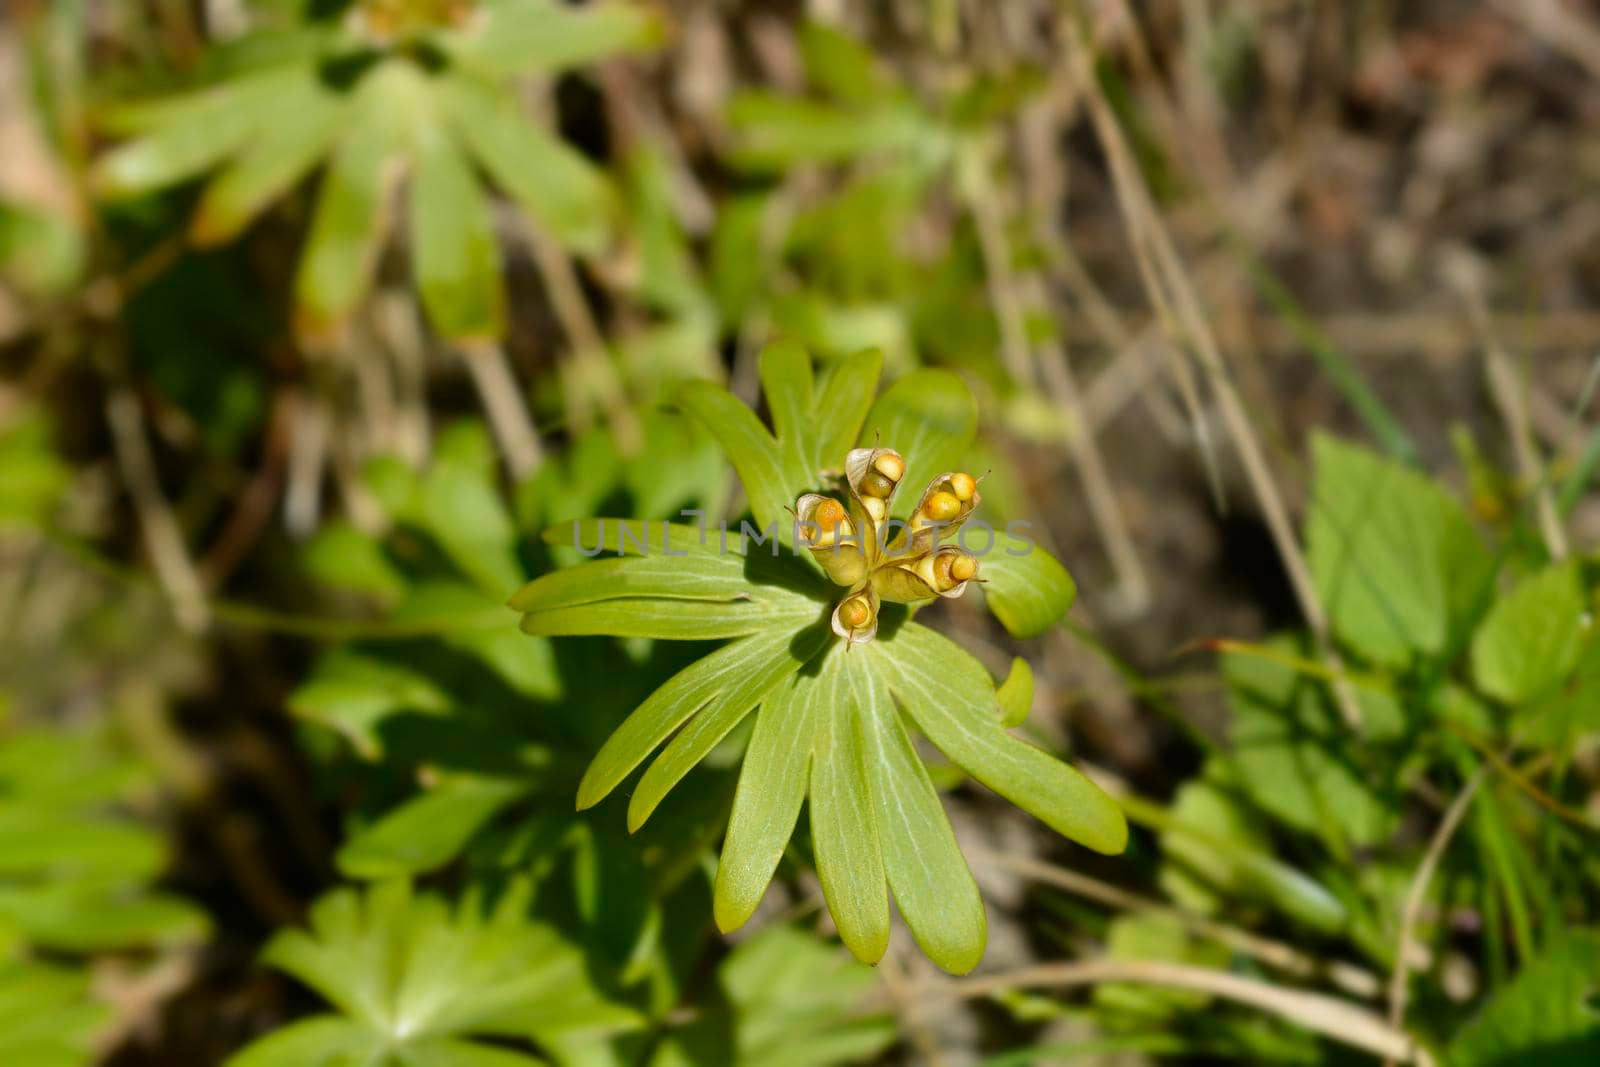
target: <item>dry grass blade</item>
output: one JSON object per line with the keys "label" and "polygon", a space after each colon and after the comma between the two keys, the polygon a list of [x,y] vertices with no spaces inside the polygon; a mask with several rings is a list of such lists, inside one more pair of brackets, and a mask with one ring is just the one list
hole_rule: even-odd
{"label": "dry grass blade", "polygon": [[942,995],[963,999],[983,997],[1010,990],[1034,988],[1067,988],[1115,982],[1133,982],[1201,992],[1263,1011],[1345,1045],[1398,1062],[1432,1065],[1433,1059],[1412,1037],[1370,1012],[1347,1001],[1323,994],[1299,991],[1221,971],[1164,962],[1104,959],[1040,964],[1000,974],[929,984],[918,991],[931,998]]}
{"label": "dry grass blade", "polygon": [[1113,173],[1116,193],[1149,295],[1165,319],[1169,318],[1188,342],[1219,405],[1222,420],[1238,453],[1302,612],[1324,659],[1336,670],[1333,691],[1342,716],[1351,730],[1361,730],[1362,716],[1352,688],[1342,678],[1342,669],[1330,638],[1328,620],[1266,457],[1196,294],[1133,159],[1132,152],[1095,77],[1092,56],[1073,12],[1068,9],[1060,20],[1068,41],[1071,61]]}
{"label": "dry grass blade", "polygon": [[1078,872],[1030,858],[968,848],[971,859],[1008,869],[1018,874],[1124,911],[1158,915],[1173,919],[1190,932],[1209,939],[1295,977],[1307,980],[1324,977],[1352,996],[1374,998],[1382,991],[1378,978],[1370,972],[1344,961],[1319,959],[1292,946],[1120,888]]}
{"label": "dry grass blade", "polygon": [[[1426,891],[1445,849],[1456,831],[1485,775],[1485,767],[1480,767],[1468,781],[1446,811],[1412,880],[1404,903],[1395,966],[1390,982],[1388,1019],[1391,1026],[1397,1029],[1403,1024],[1408,992],[1407,981],[1418,919]],[[1399,1057],[1388,1056],[1390,1063]]]}

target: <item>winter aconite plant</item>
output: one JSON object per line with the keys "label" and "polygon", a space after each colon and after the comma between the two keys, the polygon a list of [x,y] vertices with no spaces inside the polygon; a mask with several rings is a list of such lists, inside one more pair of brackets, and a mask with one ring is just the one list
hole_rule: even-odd
{"label": "winter aconite plant", "polygon": [[[773,432],[727,391],[706,381],[687,385],[679,404],[717,439],[739,473],[758,531],[707,531],[705,524],[633,525],[603,518],[557,527],[546,539],[613,556],[544,575],[512,597],[526,633],[729,641],[666,682],[636,709],[599,751],[579,786],[578,806],[586,809],[609,795],[660,748],[631,792],[629,828],[641,826],[671,789],[754,711],[755,717],[716,877],[713,906],[718,926],[729,931],[750,919],[771,880],[807,798],[813,850],[825,897],[845,944],[862,960],[875,963],[888,947],[890,892],[923,951],[949,972],[968,972],[982,957],[986,936],[984,905],[912,737],[918,731],[965,772],[1069,837],[1102,853],[1120,852],[1128,834],[1119,807],[1075,769],[1006,731],[991,674],[961,646],[912,618],[920,605],[960,594],[981,570],[989,606],[1013,634],[1032,635],[1054,625],[1070,604],[1075,587],[1059,563],[1014,530],[1002,534],[970,520],[981,499],[976,480],[960,469],[975,430],[975,403],[961,380],[940,371],[908,374],[873,403],[882,360],[873,352],[837,362],[819,383],[807,355],[783,343],[764,352],[759,368]],[[911,512],[895,514],[896,489],[904,482],[927,487]]]}

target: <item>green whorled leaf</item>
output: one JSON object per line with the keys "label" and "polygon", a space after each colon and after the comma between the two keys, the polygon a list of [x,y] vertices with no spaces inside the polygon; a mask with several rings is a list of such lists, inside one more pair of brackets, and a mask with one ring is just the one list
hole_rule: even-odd
{"label": "green whorled leaf", "polygon": [[314,77],[290,84],[271,112],[263,116],[252,138],[226,167],[207,185],[190,228],[190,239],[199,246],[219,245],[235,238],[273,201],[293,187],[320,161],[348,121],[351,98]]}
{"label": "green whorled leaf", "polygon": [[813,414],[804,433],[815,442],[814,460],[819,469],[836,468],[857,439],[874,401],[883,363],[883,353],[877,349],[867,349],[833,362],[818,391]]}
{"label": "green whorled leaf", "polygon": [[1568,564],[1548,568],[1526,579],[1494,605],[1474,635],[1471,647],[1471,664],[1475,683],[1484,693],[1507,704],[1517,705],[1552,692],[1569,677],[1579,660],[1584,645],[1586,606],[1577,566]]}
{"label": "green whorled leaf", "polygon": [[895,90],[892,82],[880,72],[871,50],[861,42],[824,23],[805,22],[798,36],[808,81],[835,99],[860,105],[878,104]]}
{"label": "green whorled leaf", "polygon": [[678,404],[715,439],[738,473],[752,513],[761,529],[775,528],[781,541],[793,543],[793,518],[787,512],[802,487],[789,485],[777,443],[752,411],[724,388],[707,381],[690,381],[678,393]]}
{"label": "green whorled leaf", "polygon": [[1021,657],[1014,657],[1009,674],[1004,682],[997,690],[996,695],[1000,710],[1001,725],[1009,729],[1022,725],[1030,714],[1034,691],[1034,676],[1030,663]]}
{"label": "green whorled leaf", "polygon": [[410,162],[409,138],[395,126],[423,106],[425,92],[410,64],[384,64],[365,79],[358,89],[349,124],[335,150],[319,187],[312,221],[295,277],[296,330],[310,343],[327,342],[366,296],[390,225],[393,193]]}
{"label": "green whorled leaf", "polygon": [[165,849],[159,836],[139,825],[71,811],[49,810],[9,797],[7,807],[0,812],[0,877],[55,872],[62,876],[93,881],[115,880],[136,882],[154,877],[164,862]]}
{"label": "green whorled leaf", "polygon": [[577,519],[546,529],[541,538],[548,544],[572,548],[583,554],[608,554],[637,556],[658,555],[666,557],[676,553],[725,557],[734,545],[723,546],[718,535],[694,526],[653,521],[602,517],[590,519]]}
{"label": "green whorled leaf", "polygon": [[743,925],[755,911],[772,878],[795,827],[808,787],[814,735],[818,725],[819,710],[809,675],[791,677],[762,703],[744,759],[715,879],[714,916],[719,929],[727,933]]}
{"label": "green whorled leaf", "polygon": [[418,483],[418,492],[408,516],[421,524],[461,571],[475,580],[485,593],[498,599],[519,586],[526,577],[516,555],[516,528],[494,483],[493,474],[473,464],[440,457]]}
{"label": "green whorled leaf", "polygon": [[276,113],[282,99],[292,96],[317,78],[310,67],[285,67],[241,78],[183,96],[122,106],[105,115],[104,126],[136,135],[136,139],[121,145],[97,160],[90,180],[99,195],[115,198],[141,195],[194,178],[250,143],[263,123]]}
{"label": "green whorled leaf", "polygon": [[710,640],[740,637],[777,629],[789,635],[818,616],[815,604],[802,609],[797,602],[745,599],[730,601],[692,600],[652,597],[607,600],[551,610],[534,611],[522,616],[521,631],[533,636],[608,636],[679,640]]}
{"label": "green whorled leaf", "polygon": [[318,582],[331,587],[374,596],[390,602],[406,593],[406,577],[386,554],[380,539],[365,532],[346,520],[334,520],[324,524],[305,546],[301,560],[307,572]]}
{"label": "green whorled leaf", "polygon": [[23,401],[0,421],[0,468],[6,472],[6,478],[0,480],[0,530],[15,525],[34,527],[46,520],[63,495],[62,491],[71,477],[71,471],[59,457],[54,444],[51,423],[43,409]]}
{"label": "green whorled leaf", "polygon": [[1127,842],[1126,820],[1117,804],[1086,777],[1062,761],[1006,732],[999,722],[995,690],[986,670],[961,647],[924,626],[908,621],[891,638],[864,646],[911,718],[934,745],[971,776],[1069,838],[1104,854],[1121,853]]}
{"label": "green whorled leaf", "polygon": [[743,556],[696,552],[682,555],[644,554],[605,558],[548,573],[522,587],[507,603],[515,611],[540,611],[619,598],[650,597],[690,600],[745,600],[754,592],[746,576],[746,561]]}
{"label": "green whorled leaf", "polygon": [[497,340],[504,331],[505,301],[498,246],[495,239],[489,201],[461,145],[447,128],[433,127],[419,132],[409,209],[414,276],[424,307],[436,331],[457,343]]}
{"label": "green whorled leaf", "polygon": [[1314,490],[1306,525],[1308,563],[1335,632],[1343,643],[1376,663],[1400,668],[1416,655],[1439,655],[1464,635],[1493,566],[1462,507],[1427,477],[1366,450],[1320,434],[1313,437]]}
{"label": "green whorled leaf", "polygon": [[815,735],[810,787],[810,819],[816,864],[824,896],[844,944],[863,962],[876,963],[886,950],[889,938],[889,900],[882,845],[862,740],[864,711],[853,697],[843,643],[834,643],[815,677],[818,724]]}
{"label": "green whorled leaf", "polygon": [[52,950],[82,953],[133,950],[158,945],[181,945],[204,941],[211,928],[204,910],[177,896],[81,883],[68,887],[57,881],[23,886],[0,885],[0,921],[20,931],[30,942]]}
{"label": "green whorled leaf", "polygon": [[509,606],[524,613],[523,632],[539,634],[604,634],[689,639],[740,636],[773,626],[797,629],[826,609],[814,586],[753,582],[751,575],[773,570],[775,561],[698,551],[683,555],[642,555],[603,559],[549,573],[524,586],[509,602]]}
{"label": "green whorled leaf", "polygon": [[318,662],[310,677],[289,695],[287,703],[291,711],[344,735],[356,750],[370,760],[382,757],[382,745],[376,728],[385,718],[402,711],[440,715],[451,707],[450,697],[429,679],[396,662],[342,648],[331,653]]}
{"label": "green whorled leaf", "polygon": [[925,954],[944,970],[961,975],[973,969],[983,956],[987,932],[983,902],[928,773],[902,725],[888,687],[862,656],[862,663],[848,662],[845,668],[851,684],[850,697],[859,709],[856,718],[886,875],[898,909]]}
{"label": "green whorled leaf", "polygon": [[[977,406],[971,392],[958,376],[943,370],[917,370],[898,379],[873,404],[857,442],[864,448],[878,444],[898,450],[907,462],[907,470],[900,483],[918,492],[941,472],[963,470],[976,434]],[[908,495],[904,499],[914,505],[916,501]]]}
{"label": "green whorled leaf", "polygon": [[522,206],[539,226],[569,248],[588,254],[599,254],[609,243],[618,210],[616,195],[605,175],[580,153],[538,127],[520,111],[514,94],[466,77],[443,79],[440,97],[456,133],[493,180]]}
{"label": "green whorled leaf", "polygon": [[418,874],[436,869],[456,857],[464,846],[493,816],[529,791],[530,783],[474,776],[451,778],[404,803],[351,837],[338,852],[337,861],[341,872],[351,878],[371,880]]}
{"label": "green whorled leaf", "polygon": [[[744,691],[729,690],[726,695],[711,702],[682,727],[641,778],[629,802],[628,825],[631,833],[641,827],[668,792],[748,715],[754,706]],[[784,677],[805,664],[831,638],[825,628],[820,626],[793,635],[783,660],[773,664],[758,682],[763,698],[773,690],[765,680],[777,674]]]}
{"label": "green whorled leaf", "polygon": [[445,1039],[432,1039],[415,1042],[399,1050],[397,1056],[400,1067],[538,1067],[547,1063],[544,1059],[520,1051],[475,1043]]}
{"label": "green whorled leaf", "polygon": [[487,6],[486,16],[463,30],[440,36],[441,43],[457,62],[482,74],[501,76],[538,71],[552,71],[589,63],[610,56],[649,49],[659,44],[665,34],[660,15],[646,5],[612,0],[575,7],[546,0],[498,1]]}
{"label": "green whorled leaf", "polygon": [[725,113],[735,136],[728,155],[736,166],[753,171],[783,171],[798,164],[838,162],[868,156],[915,156],[937,140],[937,132],[917,109],[908,103],[890,102],[866,109],[841,107],[764,91],[747,91],[734,94]]}
{"label": "green whorled leaf", "polygon": [[444,644],[475,658],[515,691],[534,700],[556,701],[565,691],[553,649],[548,641],[529,641],[506,623],[504,604],[477,587],[458,581],[421,581],[407,590],[404,599],[394,608],[389,620],[402,630],[413,623],[418,631],[436,635]]}
{"label": "green whorled leaf", "polygon": [[609,738],[589,766],[579,786],[577,805],[580,810],[597,804],[697,712],[726,705],[754,707],[804,664],[815,648],[795,643],[801,636],[792,631],[763,628],[754,635],[729,644],[690,665],[661,686],[636,708]]}
{"label": "green whorled leaf", "polygon": [[345,1064],[370,1062],[382,1053],[385,1042],[384,1035],[366,1026],[335,1015],[319,1015],[291,1023],[262,1037],[227,1060],[223,1067],[341,1067]]}
{"label": "green whorled leaf", "polygon": [[94,1044],[113,1015],[109,1006],[91,998],[88,971],[31,962],[6,960],[0,963],[0,1062],[28,1067],[82,1067],[94,1061]]}
{"label": "green whorled leaf", "polygon": [[1556,933],[1541,955],[1531,961],[1508,985],[1504,986],[1458,1034],[1449,1047],[1448,1063],[1462,1067],[1510,1067],[1515,1064],[1536,1064],[1547,1067],[1588,1065],[1600,1060],[1600,1015],[1594,1009],[1593,996],[1600,979],[1600,930],[1574,929]]}
{"label": "green whorled leaf", "polygon": [[[786,488],[806,487],[816,481],[819,469],[809,427],[814,407],[814,384],[811,361],[805,351],[792,341],[779,341],[767,346],[760,354],[758,364],[763,393],[772,423]],[[792,506],[793,497],[786,502]]]}
{"label": "green whorled leaf", "polygon": [[1047,551],[1031,540],[1006,531],[993,531],[993,543],[985,549],[985,531],[969,524],[958,535],[959,541],[979,558],[979,576],[985,583],[981,586],[988,607],[1012,636],[1023,638],[1038,636],[1060,622],[1076,598],[1076,585],[1069,572]]}
{"label": "green whorled leaf", "polygon": [[[29,296],[61,296],[81,283],[87,263],[89,237],[83,220],[75,216],[73,208],[67,205],[48,206],[12,201],[0,196],[0,279]],[[5,496],[19,495],[29,487],[26,482],[16,490],[7,489]],[[4,520],[6,509],[4,499],[0,497],[0,521]],[[21,469],[16,476],[25,477],[29,472]]]}

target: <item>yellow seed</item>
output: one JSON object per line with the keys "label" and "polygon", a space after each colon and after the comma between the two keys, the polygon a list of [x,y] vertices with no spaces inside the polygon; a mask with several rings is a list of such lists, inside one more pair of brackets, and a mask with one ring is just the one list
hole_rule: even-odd
{"label": "yellow seed", "polygon": [[893,483],[897,483],[903,477],[905,469],[904,460],[892,453],[885,452],[877,456],[873,464],[874,468]]}
{"label": "yellow seed", "polygon": [[961,511],[961,503],[955,495],[949,492],[941,491],[933,494],[925,503],[922,510],[929,520],[936,522],[948,522],[954,519]]}
{"label": "yellow seed", "polygon": [[870,622],[872,615],[870,604],[864,597],[856,597],[844,602],[839,609],[839,619],[847,629],[855,630],[864,627]]}
{"label": "yellow seed", "polygon": [[947,552],[941,552],[931,559],[931,568],[932,578],[929,583],[941,591],[949,588],[955,583],[951,578],[951,567],[956,554]]}
{"label": "yellow seed", "polygon": [[958,583],[971,580],[978,572],[978,562],[975,557],[968,555],[955,555],[949,569],[950,576]]}
{"label": "yellow seed", "polygon": [[812,520],[824,534],[830,532],[844,520],[846,515],[845,510],[837,500],[825,499],[817,504],[812,514]]}
{"label": "yellow seed", "polygon": [[896,484],[891,479],[880,473],[873,471],[863,477],[860,490],[861,494],[866,497],[885,498],[893,492]]}
{"label": "yellow seed", "polygon": [[956,498],[963,503],[972,499],[976,491],[976,482],[971,475],[963,472],[959,472],[950,476],[949,481],[951,491]]}
{"label": "yellow seed", "polygon": [[862,498],[863,505],[874,523],[881,523],[887,515],[887,506],[884,500],[870,496]]}

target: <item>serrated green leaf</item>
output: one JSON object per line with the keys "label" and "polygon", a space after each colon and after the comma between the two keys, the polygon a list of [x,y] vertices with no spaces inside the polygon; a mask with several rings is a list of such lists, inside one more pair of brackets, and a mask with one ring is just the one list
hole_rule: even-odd
{"label": "serrated green leaf", "polygon": [[1076,585],[1066,568],[1047,551],[1031,540],[1006,531],[994,531],[993,542],[985,551],[986,533],[970,524],[957,533],[961,543],[979,557],[979,574],[985,584],[981,586],[988,607],[1012,636],[1023,638],[1038,636],[1060,622],[1076,598]]}
{"label": "serrated green leaf", "polygon": [[889,387],[874,403],[857,441],[864,448],[878,443],[896,449],[904,456],[908,467],[901,484],[911,487],[901,502],[914,507],[924,487],[939,473],[962,469],[975,438],[977,423],[977,406],[971,392],[958,376],[943,370],[920,370],[905,375]]}
{"label": "serrated green leaf", "polygon": [[591,255],[603,251],[610,239],[617,208],[616,195],[602,171],[571,147],[533,124],[519,109],[514,95],[463,76],[446,80],[440,93],[456,133],[495,182],[521,206],[543,230],[568,247]]}
{"label": "serrated green leaf", "polygon": [[1577,568],[1570,564],[1548,568],[1524,580],[1496,602],[1474,635],[1471,650],[1472,677],[1481,691],[1507,704],[1517,705],[1549,693],[1569,677],[1579,660],[1585,638],[1585,602]]}
{"label": "serrated green leaf", "polygon": [[1467,627],[1492,563],[1461,506],[1426,477],[1364,449],[1318,434],[1313,437],[1313,495],[1306,525],[1309,566],[1338,638],[1370,660],[1388,666],[1402,667],[1416,654],[1435,655],[1444,651]]}
{"label": "serrated green leaf", "polygon": [[430,321],[438,332],[456,342],[497,340],[504,331],[505,301],[499,254],[488,200],[466,155],[449,130],[432,127],[420,133],[409,206],[414,278]]}
{"label": "serrated green leaf", "polygon": [[[1292,666],[1263,656],[1235,653],[1224,656],[1222,668],[1229,685],[1234,761],[1240,771],[1239,785],[1269,814],[1303,831],[1320,832],[1335,846],[1343,839],[1360,844],[1373,844],[1385,838],[1397,816],[1361,771],[1342,756],[1343,729],[1323,683],[1300,674]],[[1267,645],[1294,654],[1297,648],[1275,640]]]}
{"label": "serrated green leaf", "polygon": [[1127,827],[1122,811],[1110,797],[1072,767],[1006,732],[1000,724],[994,688],[986,670],[958,645],[926,627],[909,622],[902,625],[891,640],[880,640],[866,646],[910,717],[935,746],[971,776],[1069,838],[1102,853],[1117,854],[1127,845]]}
{"label": "serrated green leaf", "polygon": [[815,677],[814,696],[818,719],[810,786],[810,819],[817,870],[826,901],[844,944],[863,962],[876,964],[887,948],[889,936],[889,900],[883,854],[861,740],[863,711],[854,698],[842,647],[837,641],[823,660]]}
{"label": "serrated green leaf", "polygon": [[1448,1062],[1459,1067],[1509,1067],[1514,1064],[1538,1064],[1542,1067],[1590,1065],[1600,1059],[1600,1015],[1593,1006],[1594,991],[1600,980],[1600,933],[1590,929],[1577,929],[1555,935],[1551,944],[1486,1004],[1450,1045]]}
{"label": "serrated green leaf", "polygon": [[982,959],[988,931],[982,899],[925,767],[911,746],[887,686],[862,656],[862,663],[848,665],[852,697],[858,708],[857,723],[886,875],[896,904],[922,951],[944,970],[954,974],[967,974]]}
{"label": "serrated green leaf", "polygon": [[1000,710],[1001,725],[1009,729],[1019,726],[1026,720],[1031,710],[1034,691],[1034,678],[1031,665],[1022,657],[1014,657],[1009,674],[1004,682],[997,690],[996,695]]}
{"label": "serrated green leaf", "polygon": [[758,907],[794,830],[808,787],[814,733],[818,723],[816,702],[805,699],[810,686],[793,676],[763,702],[744,759],[716,875],[714,894],[714,917],[719,928],[726,933],[743,925]]}
{"label": "serrated green leaf", "polygon": [[190,228],[191,239],[200,246],[219,245],[236,238],[264,209],[294,186],[322,159],[350,115],[350,98],[313,77],[290,84],[272,111],[262,117],[248,145],[207,185]]}
{"label": "serrated green leaf", "polygon": [[371,880],[425,873],[448,863],[494,815],[528,791],[529,783],[474,777],[451,778],[388,812],[384,817],[351,837],[338,852],[337,863],[346,877]]}
{"label": "serrated green leaf", "polygon": [[579,786],[577,802],[579,809],[589,808],[610,793],[660,745],[700,710],[725,705],[753,707],[803,665],[793,648],[797,635],[793,631],[765,630],[753,636],[729,644],[690,665],[660,687],[617,728],[588,767]]}

